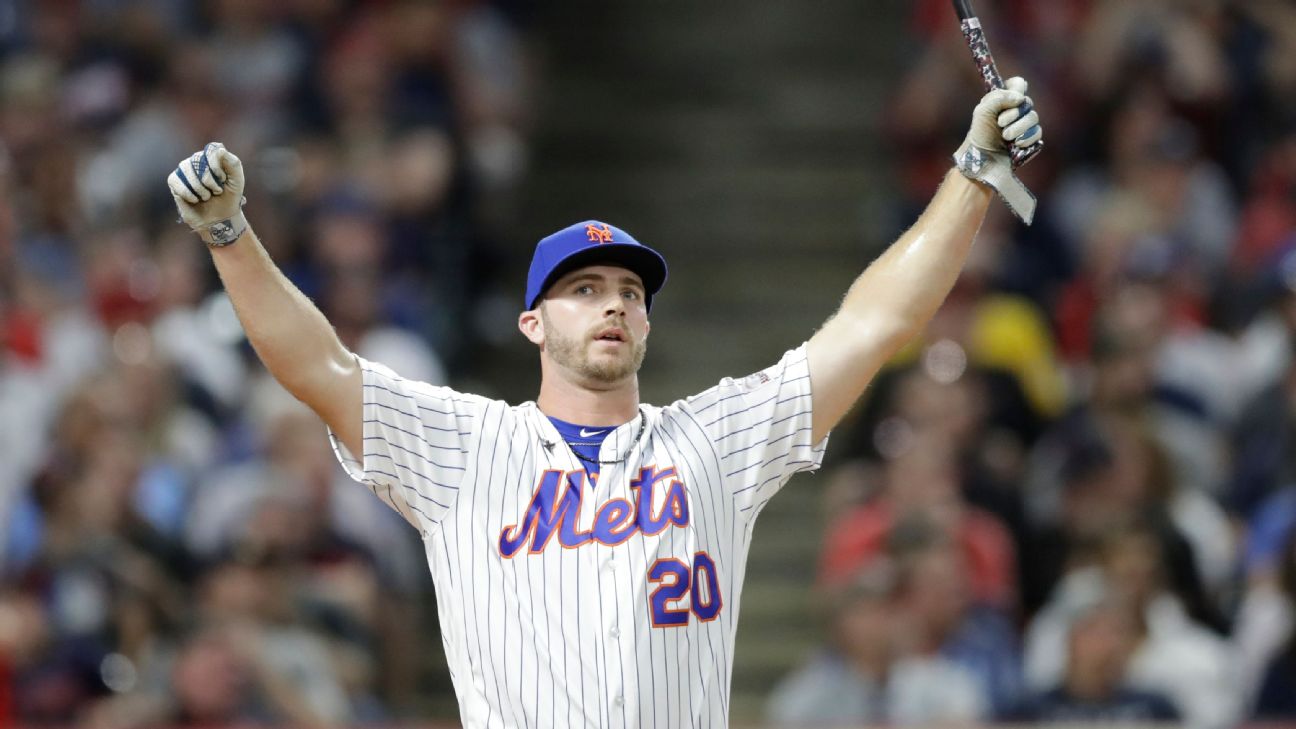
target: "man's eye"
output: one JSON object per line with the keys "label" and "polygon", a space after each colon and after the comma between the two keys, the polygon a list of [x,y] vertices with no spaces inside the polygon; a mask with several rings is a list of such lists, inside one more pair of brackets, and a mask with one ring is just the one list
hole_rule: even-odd
{"label": "man's eye", "polygon": [[580,294],[584,294],[593,293],[593,287],[589,285],[582,285],[576,289],[575,293]]}
{"label": "man's eye", "polygon": [[623,292],[623,297],[627,299],[632,301],[639,300],[640,296],[638,292],[634,290],[627,290]]}

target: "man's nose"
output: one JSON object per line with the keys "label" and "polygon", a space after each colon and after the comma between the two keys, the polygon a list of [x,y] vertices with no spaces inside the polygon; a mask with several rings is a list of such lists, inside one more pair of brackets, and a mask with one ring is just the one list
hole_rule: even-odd
{"label": "man's nose", "polygon": [[609,298],[605,306],[605,315],[623,315],[626,311],[625,306],[625,302],[620,294],[615,294]]}

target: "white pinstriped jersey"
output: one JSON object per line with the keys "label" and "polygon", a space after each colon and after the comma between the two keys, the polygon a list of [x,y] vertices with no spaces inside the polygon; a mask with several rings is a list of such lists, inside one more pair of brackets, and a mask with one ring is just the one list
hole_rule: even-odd
{"label": "white pinstriped jersey", "polygon": [[700,394],[665,407],[641,406],[639,417],[612,430],[600,448],[601,474],[591,479],[547,417],[530,401],[519,406],[402,379],[383,366],[362,360],[364,390],[363,465],[334,438],[334,447],[349,474],[403,514],[422,534],[435,587],[445,650],[465,727],[726,727],[736,624],[753,522],[764,505],[795,472],[818,468],[827,440],[811,444],[811,392],[804,345],[787,353],[778,364],[741,380],[726,379]]}

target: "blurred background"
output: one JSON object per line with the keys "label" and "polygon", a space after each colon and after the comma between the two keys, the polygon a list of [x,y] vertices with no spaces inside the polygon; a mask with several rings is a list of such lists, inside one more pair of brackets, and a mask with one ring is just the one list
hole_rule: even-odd
{"label": "blurred background", "polygon": [[[457,715],[420,541],[397,517],[340,473],[318,420],[270,381],[249,349],[201,245],[177,220],[164,179],[178,161],[209,140],[223,140],[248,168],[248,216],[281,268],[325,311],[347,345],[407,376],[518,402],[536,395],[536,355],[514,328],[531,248],[539,237],[586,217],[611,220],[667,255],[672,276],[655,309],[653,347],[641,378],[645,400],[663,403],[764,367],[814,332],[861,269],[914,219],[946,171],[982,90],[945,0],[660,0],[650,3],[585,0],[5,0],[0,3],[0,725],[124,727],[455,723]],[[834,436],[823,471],[794,479],[763,513],[749,562],[730,703],[735,724],[776,726],[1034,722],[1169,723],[1209,729],[1296,720],[1296,3],[1277,0],[977,0],[1000,70],[1029,78],[1048,147],[1021,175],[1041,200],[1035,226],[1024,228],[994,204],[960,283],[923,336],[891,364]]]}

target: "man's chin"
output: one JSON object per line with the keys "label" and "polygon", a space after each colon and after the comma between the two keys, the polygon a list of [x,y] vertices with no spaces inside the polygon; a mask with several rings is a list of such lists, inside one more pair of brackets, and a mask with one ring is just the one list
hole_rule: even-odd
{"label": "man's chin", "polygon": [[581,373],[589,380],[610,385],[619,384],[636,375],[642,362],[635,362],[631,352],[615,354],[599,355],[593,355],[586,361]]}
{"label": "man's chin", "polygon": [[633,377],[637,374],[638,368],[619,363],[618,366],[601,367],[596,365],[585,368],[582,373],[588,380],[607,385],[613,385],[620,384]]}

